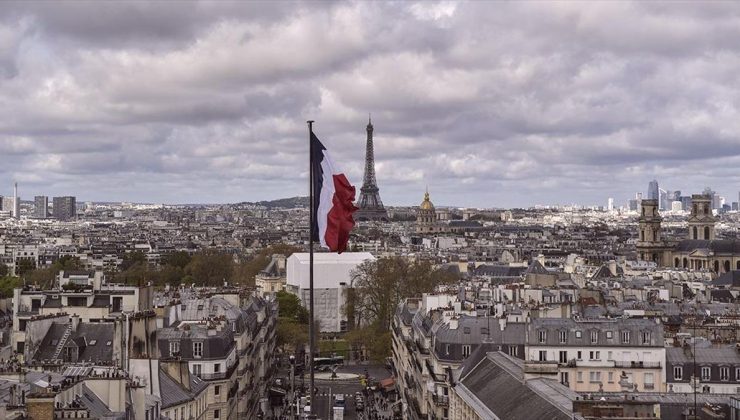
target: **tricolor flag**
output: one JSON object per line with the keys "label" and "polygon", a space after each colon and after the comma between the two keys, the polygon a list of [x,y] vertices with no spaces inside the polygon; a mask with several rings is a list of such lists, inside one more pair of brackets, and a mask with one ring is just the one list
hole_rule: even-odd
{"label": "tricolor flag", "polygon": [[311,158],[313,194],[312,212],[314,221],[312,235],[314,240],[333,252],[341,253],[346,250],[350,232],[355,224],[352,215],[357,209],[353,203],[355,196],[355,187],[351,185],[345,176],[333,163],[326,148],[315,135],[312,131],[310,137],[312,154]]}

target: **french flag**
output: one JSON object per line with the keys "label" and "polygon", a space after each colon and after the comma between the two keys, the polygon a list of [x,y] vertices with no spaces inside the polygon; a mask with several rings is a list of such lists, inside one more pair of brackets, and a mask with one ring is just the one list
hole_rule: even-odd
{"label": "french flag", "polygon": [[313,199],[312,208],[314,224],[312,233],[313,239],[332,252],[340,253],[346,250],[350,232],[354,226],[353,213],[358,209],[353,204],[355,197],[355,187],[351,185],[343,173],[339,171],[332,161],[326,148],[315,135],[312,131],[310,135],[312,156],[311,156]]}

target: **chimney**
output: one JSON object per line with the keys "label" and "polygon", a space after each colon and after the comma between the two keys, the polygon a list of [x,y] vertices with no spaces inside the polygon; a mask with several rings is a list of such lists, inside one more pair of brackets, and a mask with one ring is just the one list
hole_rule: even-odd
{"label": "chimney", "polygon": [[459,323],[458,318],[455,316],[453,316],[449,321],[449,326],[450,330],[454,330],[458,329]]}
{"label": "chimney", "polygon": [[608,263],[608,267],[612,275],[616,277],[617,275],[617,264],[615,260],[610,260]]}
{"label": "chimney", "polygon": [[80,317],[77,315],[73,315],[70,319],[70,320],[72,327],[72,331],[75,332],[78,330],[79,325],[80,321]]}
{"label": "chimney", "polygon": [[171,377],[189,391],[191,390],[190,374],[187,361],[181,360],[160,360],[160,368]]}

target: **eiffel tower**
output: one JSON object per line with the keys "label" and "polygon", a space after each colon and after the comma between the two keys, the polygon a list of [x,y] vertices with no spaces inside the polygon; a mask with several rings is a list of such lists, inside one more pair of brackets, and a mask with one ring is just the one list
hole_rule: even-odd
{"label": "eiffel tower", "polygon": [[373,126],[369,117],[367,128],[366,126],[367,134],[365,168],[364,173],[363,184],[360,190],[360,197],[357,206],[359,208],[354,215],[356,221],[388,221],[388,216],[380,197],[375,175],[374,160],[373,131]]}

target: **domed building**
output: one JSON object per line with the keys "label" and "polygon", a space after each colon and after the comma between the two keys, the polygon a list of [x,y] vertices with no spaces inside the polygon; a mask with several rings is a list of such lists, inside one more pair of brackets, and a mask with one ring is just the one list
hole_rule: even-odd
{"label": "domed building", "polygon": [[416,213],[416,233],[439,233],[447,231],[447,226],[440,222],[440,218],[433,204],[430,199],[429,192],[425,191],[424,199],[420,205]]}

